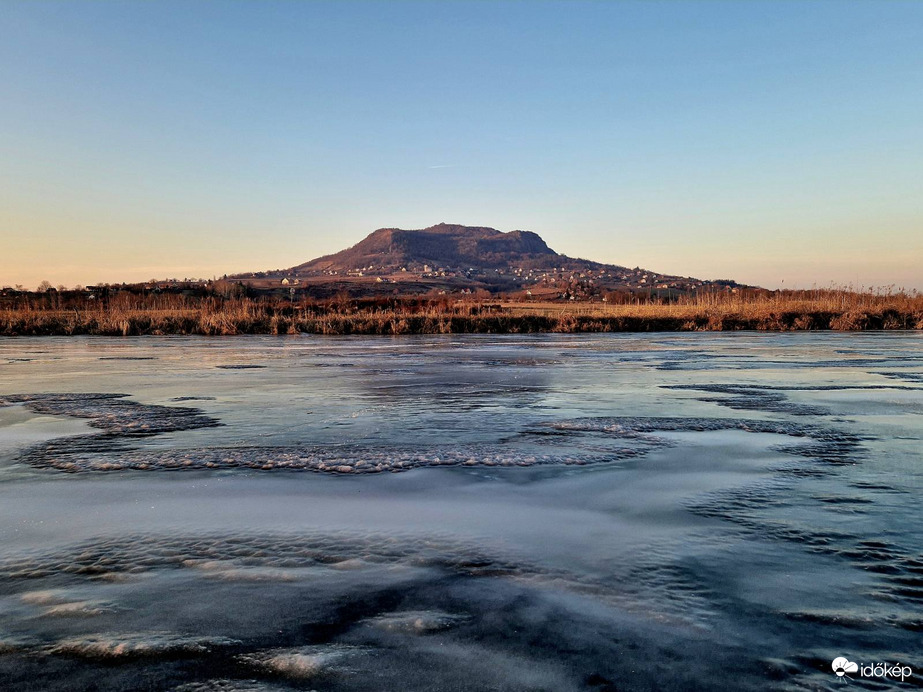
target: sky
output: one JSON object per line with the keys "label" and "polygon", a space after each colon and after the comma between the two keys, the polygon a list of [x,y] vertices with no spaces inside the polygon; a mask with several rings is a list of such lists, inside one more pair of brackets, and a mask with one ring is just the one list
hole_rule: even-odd
{"label": "sky", "polygon": [[0,285],[77,284],[210,276],[288,267],[345,248],[379,227],[421,228],[443,222],[535,231],[563,254],[672,274],[787,288],[838,285],[923,289],[923,2],[894,0],[565,2],[348,2],[244,0],[169,2],[2,0],[0,4]]}

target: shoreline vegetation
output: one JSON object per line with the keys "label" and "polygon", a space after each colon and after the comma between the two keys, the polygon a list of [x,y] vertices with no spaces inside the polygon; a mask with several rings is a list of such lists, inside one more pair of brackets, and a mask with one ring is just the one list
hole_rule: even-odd
{"label": "shoreline vegetation", "polygon": [[444,296],[412,296],[362,299],[343,297],[325,301],[281,298],[277,296],[249,297],[242,296],[122,293],[92,298],[67,292],[25,293],[0,302],[0,336],[42,336],[97,335],[103,336],[280,334],[371,335],[494,333],[680,332],[684,331],[923,330],[923,294],[854,292],[843,288],[806,291],[753,291],[701,293],[666,302],[642,296],[630,296],[622,302],[534,302],[487,298],[460,300]]}

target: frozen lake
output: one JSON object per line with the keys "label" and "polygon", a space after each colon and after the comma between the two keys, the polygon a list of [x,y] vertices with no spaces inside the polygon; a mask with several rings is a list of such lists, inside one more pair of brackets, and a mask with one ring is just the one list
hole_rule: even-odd
{"label": "frozen lake", "polygon": [[[19,338],[0,341],[0,684],[2,690],[475,690],[842,689],[831,660],[912,665],[905,687],[923,685],[923,509],[923,333],[873,333],[573,335],[369,338],[279,337]],[[855,675],[849,683],[861,689],[889,689],[902,684]]]}

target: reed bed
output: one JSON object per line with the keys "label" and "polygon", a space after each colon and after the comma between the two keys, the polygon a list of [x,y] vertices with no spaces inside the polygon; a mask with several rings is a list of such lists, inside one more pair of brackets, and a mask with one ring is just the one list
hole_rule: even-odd
{"label": "reed bed", "polygon": [[762,331],[923,329],[923,294],[832,291],[708,293],[664,303],[649,299],[631,303],[576,302],[560,303],[457,301],[445,298],[299,302],[268,298],[243,298],[118,295],[101,302],[34,295],[0,304],[0,336],[64,335],[103,335],[107,336],[280,334],[379,335],[456,333],[607,332],[758,330]]}

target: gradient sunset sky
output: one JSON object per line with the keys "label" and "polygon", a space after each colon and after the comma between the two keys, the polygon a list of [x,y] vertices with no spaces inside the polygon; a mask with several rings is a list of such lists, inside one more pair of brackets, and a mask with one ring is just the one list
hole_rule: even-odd
{"label": "gradient sunset sky", "polygon": [[353,244],[378,227],[422,228],[441,221],[536,231],[559,253],[668,273],[735,280],[774,288],[837,284],[890,285],[923,290],[923,1],[687,2],[106,2],[1,0],[0,13],[0,285],[79,284],[199,276],[287,267]]}

